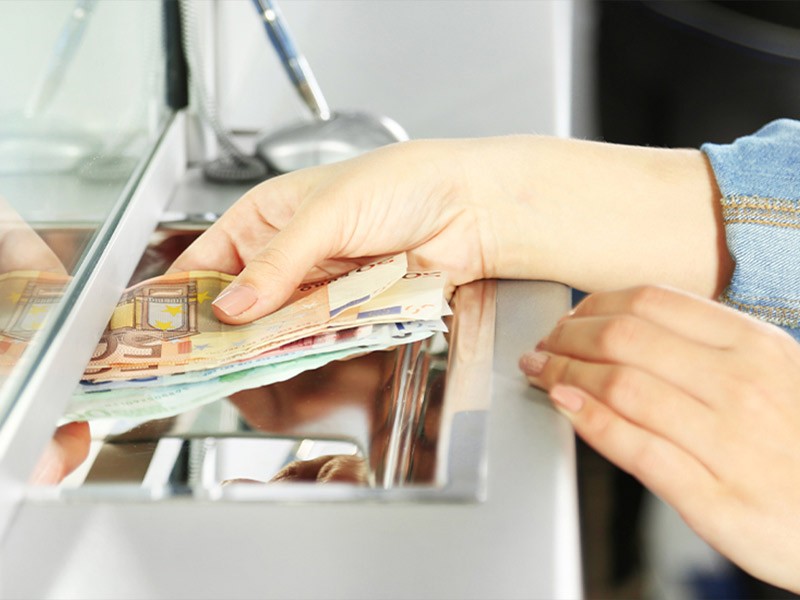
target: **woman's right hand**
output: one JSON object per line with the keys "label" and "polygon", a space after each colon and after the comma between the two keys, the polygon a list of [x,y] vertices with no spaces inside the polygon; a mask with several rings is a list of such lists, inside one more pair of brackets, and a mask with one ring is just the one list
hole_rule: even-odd
{"label": "woman's right hand", "polygon": [[248,192],[174,262],[171,271],[214,270],[239,275],[214,302],[217,317],[233,325],[251,321],[281,307],[302,281],[340,274],[375,256],[407,252],[411,269],[444,271],[452,287],[481,278],[553,279],[586,291],[620,288],[656,281],[707,295],[717,294],[728,281],[732,267],[721,231],[719,193],[706,158],[699,151],[641,148],[530,135],[458,140],[428,140],[394,144],[340,163],[298,171],[266,181]]}
{"label": "woman's right hand", "polygon": [[410,268],[445,270],[452,286],[490,275],[486,265],[491,259],[491,244],[485,239],[481,211],[475,197],[490,192],[472,183],[473,177],[463,171],[473,141],[434,141],[396,144],[345,162],[298,171],[269,180],[249,191],[173,263],[172,271],[209,269],[241,274],[214,303],[217,316],[224,321],[236,323],[248,322],[279,308],[303,280],[338,274],[356,266],[360,259],[407,251]]}

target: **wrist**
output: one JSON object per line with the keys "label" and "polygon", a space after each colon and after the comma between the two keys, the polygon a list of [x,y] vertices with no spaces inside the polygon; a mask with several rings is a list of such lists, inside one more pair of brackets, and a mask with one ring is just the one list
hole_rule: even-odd
{"label": "wrist", "polygon": [[479,139],[463,164],[471,180],[469,199],[480,223],[480,235],[485,256],[487,277],[555,280],[588,291],[649,283],[671,284],[709,297],[718,293],[729,280],[732,267],[722,231],[718,187],[705,157],[698,150],[676,150],[625,146],[579,140],[530,135]]}

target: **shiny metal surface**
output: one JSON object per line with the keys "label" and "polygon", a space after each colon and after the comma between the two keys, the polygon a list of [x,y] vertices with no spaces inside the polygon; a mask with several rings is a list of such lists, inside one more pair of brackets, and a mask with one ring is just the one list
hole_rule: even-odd
{"label": "shiny metal surface", "polygon": [[384,145],[407,140],[408,136],[400,125],[388,117],[373,115],[362,112],[334,112],[329,119],[294,123],[269,133],[261,138],[256,145],[256,153],[278,172],[288,172],[302,168],[335,162],[354,157]]}
{"label": "shiny metal surface", "polygon": [[[480,500],[485,486],[485,439],[494,320],[495,283],[477,282],[459,289],[453,301],[455,312],[448,341],[444,336],[331,364],[280,383],[242,392],[175,417],[142,423],[102,422],[93,426],[95,438],[90,459],[54,493],[61,500],[129,499],[165,501],[189,496],[195,499],[264,501],[277,500]],[[163,228],[156,232],[134,275],[135,282],[159,273],[199,235],[197,231]]]}
{"label": "shiny metal surface", "polygon": [[[183,119],[179,117],[169,122],[151,156],[143,156],[135,177],[130,181],[109,218],[96,230],[51,230],[42,234],[46,238],[65,234],[69,245],[84,241],[88,247],[75,268],[74,274],[61,300],[19,361],[6,375],[0,396],[0,414],[3,418],[0,429],[0,518],[0,532],[4,531],[15,510],[32,469],[80,377],[103,330],[138,256],[144,247],[167,198],[155,191],[174,184],[185,165]],[[78,312],[76,305],[85,309]]]}
{"label": "shiny metal surface", "polygon": [[314,117],[312,121],[297,122],[264,134],[256,145],[256,155],[279,174],[313,166],[327,164],[351,158],[391,143],[408,140],[408,135],[400,125],[390,118],[361,111],[331,111],[327,102],[305,57],[299,52],[276,2],[272,0],[252,0],[265,27],[269,38],[293,86]]}
{"label": "shiny metal surface", "polygon": [[[553,410],[543,393],[530,387],[515,365],[521,350],[528,349],[569,307],[569,293],[565,287],[541,282],[501,282],[497,285],[496,330],[487,379],[491,382],[485,448],[485,495],[482,501],[399,499],[406,488],[374,493],[368,501],[346,501],[358,487],[350,485],[307,485],[318,492],[319,501],[295,501],[296,484],[271,484],[272,499],[257,502],[260,485],[224,486],[223,493],[235,492],[243,501],[218,501],[185,495],[162,501],[139,501],[112,493],[118,486],[104,486],[108,494],[88,500],[61,501],[52,489],[31,489],[0,549],[0,598],[191,598],[391,600],[398,598],[441,599],[582,598],[574,467],[574,437],[567,421]],[[457,412],[454,427],[480,410]],[[391,494],[392,502],[380,501]]]}
{"label": "shiny metal surface", "polygon": [[[463,286],[455,300],[442,409],[437,416],[429,377],[426,415],[407,419],[416,411],[385,410],[397,427],[370,426],[368,405],[379,400],[377,377],[357,379],[373,392],[364,395],[346,375],[354,369],[328,373],[323,401],[352,386],[355,396],[372,399],[349,411],[343,400],[337,409],[312,419],[297,414],[304,405],[289,405],[301,427],[264,412],[265,393],[255,396],[258,410],[277,431],[269,436],[258,430],[244,435],[229,409],[208,416],[211,421],[174,423],[173,432],[201,432],[189,440],[149,433],[150,439],[128,440],[139,451],[127,452],[128,472],[137,471],[142,488],[96,471],[87,486],[69,490],[50,487],[28,487],[0,546],[0,598],[328,598],[375,600],[379,598],[581,598],[581,581],[572,430],[541,392],[530,387],[515,365],[520,354],[546,333],[569,307],[569,291],[562,286],[541,282],[489,282],[487,287]],[[364,441],[383,437],[390,431],[397,442],[372,444],[374,448],[396,448],[395,474],[411,474],[386,490],[375,477],[366,484],[334,481],[341,474],[363,476]],[[198,234],[179,226],[161,231],[142,258],[138,278],[163,270],[164,253],[178,252]],[[266,482],[283,467],[262,468],[258,447],[265,443],[284,446],[272,454],[287,463],[306,457],[294,474],[314,481],[219,484],[225,478],[242,477]],[[187,175],[174,194],[168,182],[148,197],[173,196],[172,211],[183,212],[180,202],[194,198],[200,179]],[[418,364],[412,351],[406,359],[355,367],[390,376]],[[436,447],[436,465],[418,461],[432,453],[402,451],[408,439],[412,449]],[[209,196],[193,208],[198,212],[220,212]],[[315,462],[315,451],[339,455],[335,461]],[[80,313],[96,311],[96,304],[83,300]],[[245,473],[243,455],[252,458],[256,469]],[[204,435],[219,430],[236,431],[231,437]],[[318,394],[313,378],[303,384]],[[180,485],[165,484],[173,473]],[[90,483],[102,474],[107,483]],[[349,435],[330,437],[334,429]],[[397,577],[398,568],[413,576]],[[132,221],[121,230],[138,229]],[[349,430],[338,418],[348,416]]]}

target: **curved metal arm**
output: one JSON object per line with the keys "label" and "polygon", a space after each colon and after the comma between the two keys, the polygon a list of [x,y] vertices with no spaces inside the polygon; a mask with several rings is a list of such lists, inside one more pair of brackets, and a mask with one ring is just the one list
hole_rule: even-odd
{"label": "curved metal arm", "polygon": [[278,55],[285,70],[298,93],[315,116],[321,120],[328,120],[331,116],[330,109],[304,56],[298,52],[284,20],[275,2],[271,0],[252,0],[265,26],[268,36]]}

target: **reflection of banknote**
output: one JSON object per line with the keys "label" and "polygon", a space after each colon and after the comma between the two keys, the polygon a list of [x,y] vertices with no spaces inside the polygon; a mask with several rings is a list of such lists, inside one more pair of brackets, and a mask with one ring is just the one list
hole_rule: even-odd
{"label": "reflection of banknote", "polygon": [[69,278],[64,275],[34,271],[16,271],[0,275],[0,366],[6,367],[13,366],[22,354],[33,335],[42,328],[51,310],[60,300]]}
{"label": "reflection of banknote", "polygon": [[154,385],[148,385],[146,381],[138,382],[139,387],[120,387],[89,391],[84,387],[75,394],[63,420],[68,421],[106,418],[147,419],[168,417],[244,390],[286,380],[302,372],[320,367],[330,362],[366,352],[385,349],[403,343],[408,343],[427,338],[436,330],[443,330],[443,324],[439,321],[421,322],[415,324],[388,324],[374,328],[367,326],[368,333],[364,335],[334,336],[338,342],[291,352],[285,355],[276,355],[275,360],[247,361],[210,370],[160,378]]}
{"label": "reflection of banknote", "polygon": [[[446,328],[440,318],[450,312],[443,298],[444,277],[438,272],[408,273],[404,254],[378,260],[334,279],[304,284],[279,311],[246,325],[230,326],[217,321],[210,303],[234,278],[217,272],[197,271],[157,277],[128,288],[121,298],[84,375],[84,382],[74,395],[65,420],[103,418],[154,418],[172,415],[246,388],[281,381],[334,360],[426,338]],[[0,367],[12,366],[62,295],[69,277],[32,271],[0,275]]]}
{"label": "reflection of banknote", "polygon": [[282,308],[267,316],[245,325],[233,326],[218,322],[211,308],[211,302],[233,278],[214,272],[191,272],[159,277],[141,283],[125,291],[86,371],[85,378],[89,380],[126,379],[170,372],[205,369],[222,363],[249,358],[286,342],[315,333],[334,317],[366,302],[389,287],[406,274],[405,254],[401,254],[374,262],[334,279],[302,285]]}

